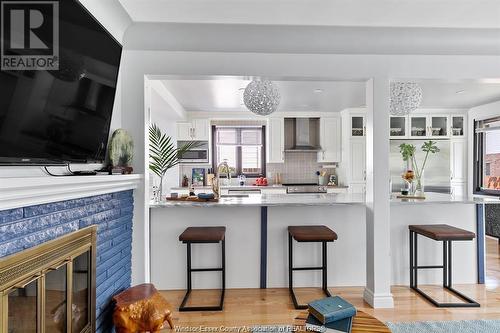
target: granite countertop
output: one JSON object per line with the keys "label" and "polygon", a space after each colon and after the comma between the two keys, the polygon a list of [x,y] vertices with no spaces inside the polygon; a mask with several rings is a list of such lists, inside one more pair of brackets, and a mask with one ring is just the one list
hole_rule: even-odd
{"label": "granite countertop", "polygon": [[251,195],[244,197],[223,197],[217,202],[168,201],[160,203],[151,203],[149,208],[188,207],[223,207],[227,206],[231,207],[244,206],[320,206],[347,205],[364,205],[364,194],[354,194],[340,193],[338,194],[289,194]]}
{"label": "granite countertop", "polygon": [[483,197],[475,196],[471,197],[465,196],[456,196],[449,194],[428,192],[425,194],[426,198],[424,199],[400,199],[395,197],[399,194],[394,192],[391,197],[391,205],[402,205],[413,204],[417,205],[428,204],[494,204],[500,204],[500,199],[493,197]]}

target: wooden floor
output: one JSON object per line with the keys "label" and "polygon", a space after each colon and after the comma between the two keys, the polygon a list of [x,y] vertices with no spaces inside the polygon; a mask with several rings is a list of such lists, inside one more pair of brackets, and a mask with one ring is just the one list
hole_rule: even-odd
{"label": "wooden floor", "polygon": [[[407,286],[394,286],[392,289],[395,305],[394,309],[372,309],[363,299],[363,287],[329,288],[332,293],[344,297],[359,309],[371,314],[383,322],[390,321],[454,320],[467,319],[500,319],[500,249],[498,241],[492,238],[487,238],[487,269],[486,285],[456,285],[455,288],[476,300],[481,304],[481,308],[450,308],[442,309],[434,307],[413,292]],[[227,289],[223,312],[187,312],[179,313],[177,310],[185,291],[163,291],[162,293],[173,306],[174,323],[180,327],[208,326],[212,327],[226,326],[239,326],[261,324],[291,324],[299,311],[293,309],[287,289]],[[191,299],[198,305],[216,305],[219,296],[218,292],[203,290],[192,292]],[[322,296],[317,289],[298,288],[295,292],[302,303]],[[455,300],[449,294],[445,293],[438,287],[421,287],[440,300]]]}

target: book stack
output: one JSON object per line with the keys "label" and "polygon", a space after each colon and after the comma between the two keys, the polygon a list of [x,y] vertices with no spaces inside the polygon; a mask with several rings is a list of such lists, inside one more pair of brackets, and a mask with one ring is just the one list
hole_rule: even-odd
{"label": "book stack", "polygon": [[329,297],[319,300],[314,301],[308,304],[309,315],[306,321],[306,329],[310,331],[335,333],[338,332],[351,332],[353,319],[356,314],[356,308],[351,304],[338,296],[333,297]]}

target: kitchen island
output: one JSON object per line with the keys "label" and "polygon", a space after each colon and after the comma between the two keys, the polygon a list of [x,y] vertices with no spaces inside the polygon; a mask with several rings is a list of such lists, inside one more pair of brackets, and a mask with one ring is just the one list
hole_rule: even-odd
{"label": "kitchen island", "polygon": [[[226,226],[227,288],[272,288],[288,286],[288,256],[287,226],[325,224],[338,233],[338,240],[328,245],[328,286],[364,286],[366,282],[366,207],[363,194],[337,194],[314,194],[229,196],[221,198],[218,202],[179,202],[173,201],[151,204],[151,281],[161,289],[185,289],[186,246],[178,241],[178,237],[187,226]],[[430,193],[425,200],[391,199],[391,235],[385,241],[391,242],[391,269],[391,281],[392,285],[409,285],[409,247],[408,224],[421,224],[444,223],[482,234],[482,230],[476,231],[476,208],[477,200]],[[478,246],[477,239],[472,242],[458,242],[454,247],[454,260],[460,260],[462,265],[454,265],[454,279],[456,283],[476,283],[478,279]],[[321,264],[321,249],[317,244],[294,242],[295,266],[313,266]],[[208,267],[220,264],[218,248],[212,244],[201,244],[193,247],[193,267]],[[419,247],[419,264],[440,264],[442,259],[441,244],[423,238]],[[294,272],[294,285],[299,286],[321,286],[321,271]],[[193,285],[197,288],[219,288],[221,278],[215,273],[193,274]],[[442,272],[436,271],[423,272],[419,278],[420,283],[441,283]]]}

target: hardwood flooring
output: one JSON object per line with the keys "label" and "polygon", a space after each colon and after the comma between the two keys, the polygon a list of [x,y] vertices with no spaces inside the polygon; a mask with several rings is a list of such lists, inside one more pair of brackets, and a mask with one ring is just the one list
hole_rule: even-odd
{"label": "hardwood flooring", "polygon": [[[332,293],[344,297],[359,309],[375,317],[383,322],[390,321],[398,322],[403,321],[409,321],[479,319],[500,319],[500,246],[497,239],[486,237],[487,257],[486,283],[482,285],[455,285],[456,289],[473,298],[481,304],[481,308],[436,308],[405,286],[392,286],[395,305],[394,309],[372,309],[363,299],[363,287],[353,287],[329,288]],[[183,327],[207,326],[212,327],[229,327],[262,324],[291,324],[300,311],[293,308],[287,288],[279,289],[227,289],[223,312],[188,312],[178,313],[177,308],[181,301],[185,290],[165,291],[161,292],[173,306],[174,324]],[[205,304],[216,304],[219,296],[218,292],[211,290],[196,290],[192,292],[191,300],[198,305]],[[295,290],[300,302],[305,302],[323,296],[319,289],[309,288],[299,288]],[[422,289],[441,300],[452,299],[448,293],[443,292],[441,288],[432,286],[422,286]]]}

